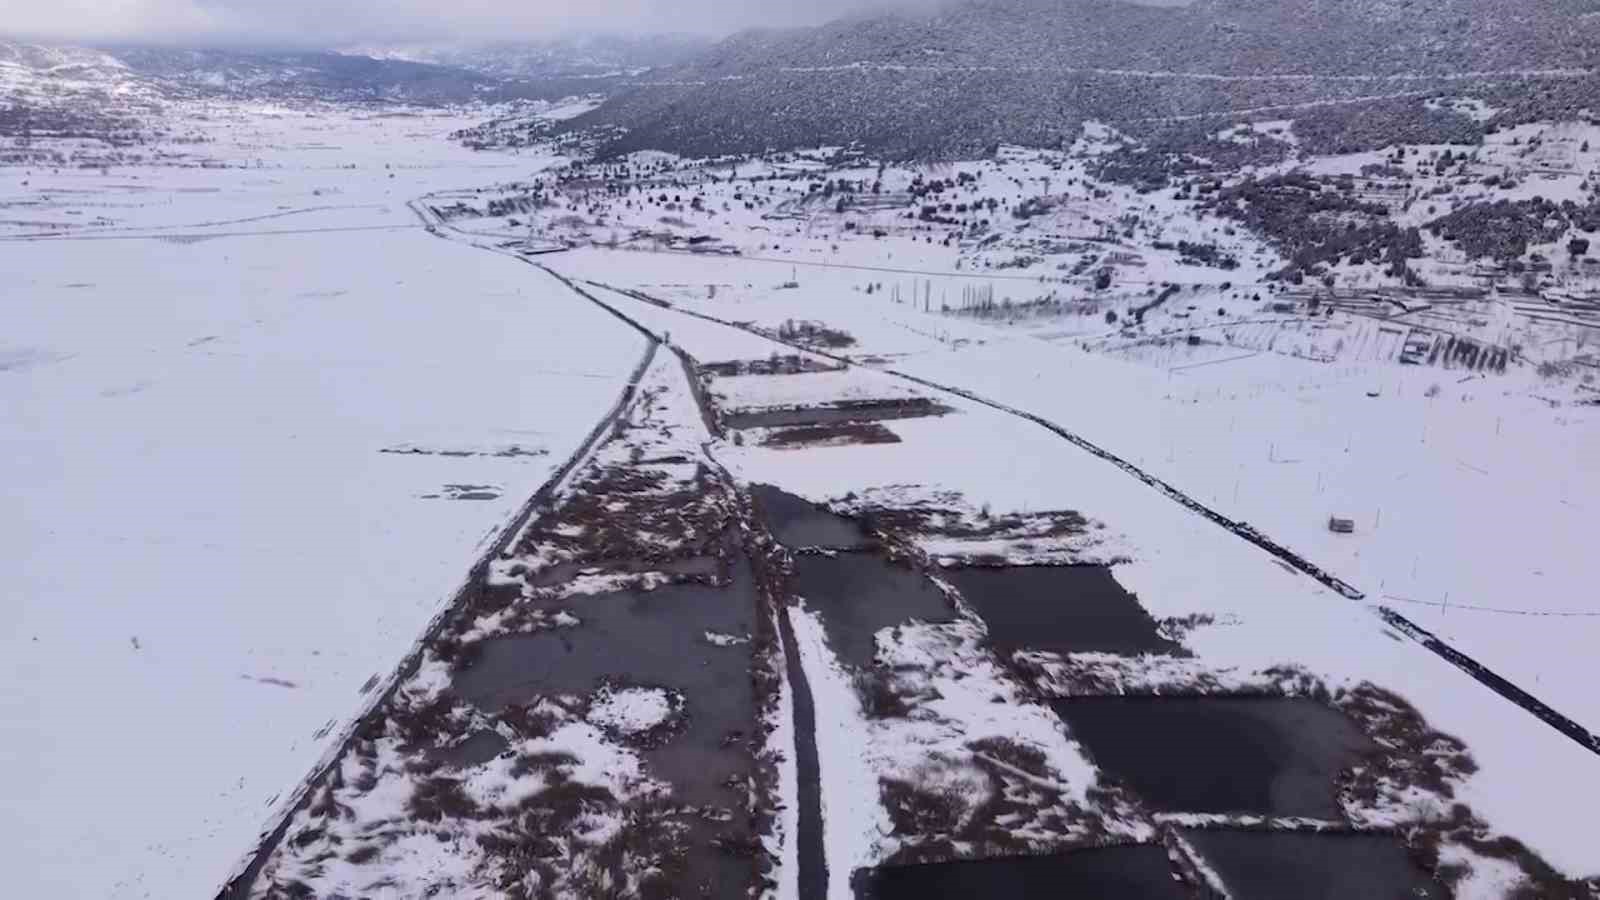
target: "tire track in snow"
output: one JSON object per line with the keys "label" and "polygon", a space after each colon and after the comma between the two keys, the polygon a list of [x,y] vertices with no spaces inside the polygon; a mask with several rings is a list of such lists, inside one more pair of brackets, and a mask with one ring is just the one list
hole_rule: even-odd
{"label": "tire track in snow", "polygon": [[822,806],[820,759],[816,739],[816,710],[813,692],[807,678],[788,603],[782,603],[777,618],[784,650],[784,661],[793,699],[798,812],[797,844],[798,874],[798,895],[802,898],[821,898],[826,896],[829,877],[823,833],[824,823]]}

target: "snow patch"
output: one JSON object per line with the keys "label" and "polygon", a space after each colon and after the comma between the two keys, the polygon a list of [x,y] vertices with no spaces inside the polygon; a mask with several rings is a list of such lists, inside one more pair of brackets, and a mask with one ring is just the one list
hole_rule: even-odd
{"label": "snow patch", "polygon": [[625,736],[635,736],[652,730],[670,721],[682,707],[683,701],[681,697],[663,688],[648,688],[638,687],[616,688],[606,687],[597,692],[590,704],[587,718],[591,723]]}

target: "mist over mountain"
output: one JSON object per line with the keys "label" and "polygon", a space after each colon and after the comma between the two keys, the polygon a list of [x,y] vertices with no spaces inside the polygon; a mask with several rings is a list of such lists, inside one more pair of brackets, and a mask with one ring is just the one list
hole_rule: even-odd
{"label": "mist over mountain", "polygon": [[343,53],[379,59],[446,65],[507,79],[590,78],[611,79],[687,62],[716,43],[709,37],[690,34],[635,36],[612,34],[596,34],[539,40],[482,42],[365,43],[340,49]]}

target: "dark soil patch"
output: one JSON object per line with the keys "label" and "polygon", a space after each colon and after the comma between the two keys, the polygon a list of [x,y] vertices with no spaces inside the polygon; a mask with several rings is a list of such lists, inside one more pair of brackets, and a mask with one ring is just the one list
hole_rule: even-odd
{"label": "dark soil patch", "polygon": [[[551,549],[582,566],[623,560],[654,566],[662,560],[714,555],[729,515],[722,492],[714,489],[711,474],[704,466],[697,466],[691,480],[679,480],[678,473],[642,466],[635,467],[613,466],[589,472],[564,503],[560,516],[535,520],[505,557],[534,556]],[[570,525],[582,525],[581,531],[569,529]]]}
{"label": "dark soil patch", "polygon": [[1346,716],[1315,701],[1291,698],[1094,698],[1061,699],[1051,704],[1101,768],[1120,779],[1153,808],[1174,812],[1241,813],[1333,819],[1340,818],[1336,784],[1341,772],[1377,748]]}
{"label": "dark soil patch", "polygon": [[845,366],[841,364],[833,364],[808,356],[798,354],[774,355],[769,358],[725,361],[704,364],[699,368],[702,372],[718,377],[731,377],[751,375],[791,375],[844,370]]}
{"label": "dark soil patch", "polygon": [[1077,511],[1065,510],[1024,513],[988,514],[961,508],[961,499],[959,494],[943,494],[939,502],[896,507],[863,504],[862,513],[884,529],[953,539],[974,540],[994,538],[1020,540],[1069,537],[1089,531],[1093,525]]}
{"label": "dark soil patch", "polygon": [[[1340,709],[1361,725],[1361,729],[1381,742],[1385,750],[1347,777],[1343,788],[1355,803],[1368,806],[1380,802],[1382,797],[1420,788],[1448,800],[1455,798],[1455,784],[1478,770],[1462,741],[1430,728],[1420,713],[1400,696],[1366,682],[1334,698]],[[1455,802],[1446,818],[1409,823],[1402,828],[1411,853],[1421,866],[1449,885],[1467,874],[1461,865],[1441,861],[1441,849],[1446,842],[1463,845],[1473,852],[1510,863],[1522,871],[1526,881],[1512,896],[1518,900],[1592,900],[1600,895],[1600,878],[1568,879],[1526,845],[1506,835],[1498,835],[1466,805]]]}
{"label": "dark soil patch", "polygon": [[927,398],[908,398],[897,400],[863,400],[816,406],[724,413],[722,419],[726,427],[738,430],[759,427],[777,428],[792,427],[807,427],[937,416],[952,412],[950,408]]}
{"label": "dark soil patch", "polygon": [[498,489],[488,485],[447,484],[443,486],[439,492],[421,495],[420,499],[477,500],[491,500],[498,499],[501,495]]}
{"label": "dark soil patch", "polygon": [[828,446],[893,444],[902,442],[898,436],[880,423],[871,422],[803,427],[776,431],[768,435],[762,442],[763,446],[779,448],[798,448]]}
{"label": "dark soil patch", "polygon": [[438,822],[446,818],[471,818],[479,814],[478,806],[465,792],[460,781],[445,777],[435,777],[417,785],[407,805],[408,812],[413,818],[430,822]]}
{"label": "dark soil patch", "polygon": [[835,556],[803,555],[794,560],[795,590],[810,608],[822,613],[830,643],[840,659],[862,670],[870,665],[875,656],[875,632],[914,619],[931,622],[952,621],[954,612],[948,599],[933,583],[909,566],[899,566],[878,555],[850,553]]}
{"label": "dark soil patch", "polygon": [[[811,348],[822,349],[841,349],[855,346],[856,340],[848,333],[828,326],[822,322],[790,319],[780,324],[775,333],[779,340]],[[774,332],[766,331],[770,336]]]}
{"label": "dark soil patch", "polygon": [[769,485],[753,485],[751,491],[758,513],[771,533],[782,543],[793,548],[816,547],[832,549],[859,549],[869,545],[869,536],[856,521],[827,511],[804,499]]}
{"label": "dark soil patch", "polygon": [[1062,855],[980,860],[882,868],[860,873],[855,880],[857,900],[937,900],[941,898],[1005,898],[1009,900],[1056,900],[1060,898],[1113,898],[1125,900],[1182,900],[1187,894],[1173,879],[1166,853],[1161,846],[1145,845],[1084,850]]}
{"label": "dark soil patch", "polygon": [[880,782],[880,801],[889,815],[896,835],[952,835],[958,832],[970,805],[962,789],[958,787],[932,787],[898,779],[882,778]]}
{"label": "dark soil patch", "polygon": [[1063,652],[1096,651],[1130,655],[1181,652],[1182,647],[1160,636],[1155,622],[1131,594],[1115,581],[1109,568],[1101,566],[1025,567],[947,569],[943,574],[986,621],[993,644],[1008,655],[1014,650],[1029,649]]}
{"label": "dark soil patch", "polygon": [[1342,900],[1359,897],[1374,900],[1417,900],[1446,897],[1450,894],[1416,866],[1400,841],[1392,837],[1373,835],[1293,833],[1200,830],[1185,832],[1185,837],[1221,877],[1234,900],[1278,900],[1289,896],[1306,900]]}
{"label": "dark soil patch", "polygon": [[500,458],[540,457],[550,454],[546,448],[524,448],[519,445],[512,445],[496,450],[448,450],[406,445],[394,447],[382,448],[377,452],[385,454],[416,456],[434,456],[456,458],[491,457]]}

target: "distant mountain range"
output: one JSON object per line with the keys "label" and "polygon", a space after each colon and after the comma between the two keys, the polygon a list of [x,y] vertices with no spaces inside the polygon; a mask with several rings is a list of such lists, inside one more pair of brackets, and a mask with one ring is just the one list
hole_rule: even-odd
{"label": "distant mountain range", "polygon": [[82,48],[54,47],[0,41],[0,136],[39,133],[62,134],[99,134],[132,132],[164,106],[164,95],[159,86],[133,72],[127,65],[110,54]]}
{"label": "distant mountain range", "polygon": [[346,103],[399,103],[433,105],[532,99],[549,100],[613,90],[626,78],[638,77],[654,66],[679,62],[708,45],[700,39],[667,37],[658,39],[588,38],[526,44],[432,47],[368,47],[371,56],[354,52],[176,48],[141,46],[63,47],[0,40],[0,134],[130,131],[148,124],[171,101],[208,97],[283,101],[304,100]]}
{"label": "distant mountain range", "polygon": [[[1600,63],[1600,3],[1595,0],[1199,0],[1186,7],[1161,7],[1112,0],[976,0],[928,14],[898,12],[842,20],[815,28],[741,33],[682,65],[658,70],[567,127],[623,133],[608,148],[613,152],[650,148],[700,154],[853,142],[889,154],[967,155],[1000,141],[1049,146],[1075,135],[1084,119],[1095,118],[1144,133],[1215,116],[1332,115],[1331,109],[1406,102],[1420,118],[1424,96],[1434,92],[1470,92],[1509,108],[1600,105],[1600,81],[1578,77]],[[1337,128],[1324,128],[1333,143],[1347,140]]]}
{"label": "distant mountain range", "polygon": [[[1001,142],[1050,147],[1076,138],[1085,120],[1101,120],[1167,153],[1234,153],[1208,138],[1231,121],[1293,118],[1296,137],[1316,152],[1372,148],[1397,140],[1471,140],[1486,129],[1536,118],[1600,115],[1600,0],[1197,0],[1187,5],[1119,0],[957,0],[933,13],[893,12],[848,18],[813,28],[748,31],[713,44],[695,37],[600,37],[484,44],[378,45],[331,52],[120,47],[84,50],[0,42],[0,134],[129,126],[170,100],[205,96],[361,103],[446,104],[605,95],[608,102],[567,122],[528,129],[502,118],[493,133],[518,136],[559,127],[609,155],[647,148],[706,155],[825,145],[856,145],[887,156],[971,156]],[[1489,116],[1467,115],[1438,97],[1473,97],[1488,105]]]}
{"label": "distant mountain range", "polygon": [[683,63],[710,48],[714,42],[707,37],[681,34],[640,36],[592,35],[533,41],[513,41],[480,43],[368,44],[341,48],[342,53],[379,59],[398,60],[458,67],[505,79],[541,80],[546,79],[584,79],[615,80],[640,75],[654,69]]}

